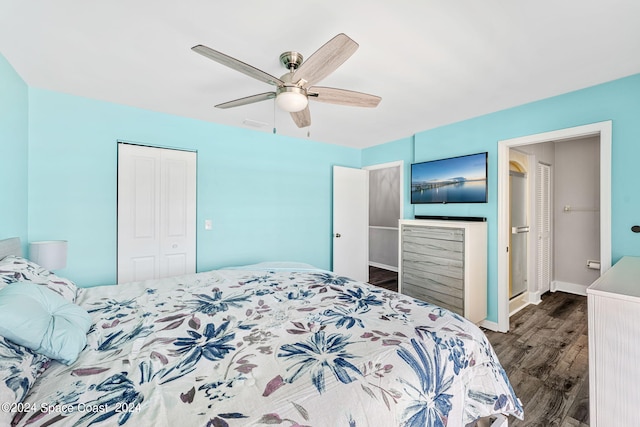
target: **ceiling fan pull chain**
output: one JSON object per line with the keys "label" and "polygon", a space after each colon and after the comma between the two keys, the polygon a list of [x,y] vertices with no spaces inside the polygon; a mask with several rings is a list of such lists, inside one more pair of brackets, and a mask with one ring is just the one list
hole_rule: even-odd
{"label": "ceiling fan pull chain", "polygon": [[276,134],[276,102],[274,97],[273,106],[273,134]]}

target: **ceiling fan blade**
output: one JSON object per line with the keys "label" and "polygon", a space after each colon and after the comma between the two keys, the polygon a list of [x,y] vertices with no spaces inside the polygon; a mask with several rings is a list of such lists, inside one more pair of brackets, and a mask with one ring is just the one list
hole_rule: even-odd
{"label": "ceiling fan blade", "polygon": [[265,92],[267,93],[258,94],[246,97],[223,103],[214,106],[217,108],[221,108],[224,109],[260,102],[265,100],[272,99],[276,97],[276,92]]}
{"label": "ceiling fan blade", "polygon": [[351,106],[360,107],[367,107],[372,108],[377,106],[381,100],[381,97],[360,92],[353,91],[328,87],[321,87],[315,86],[308,89],[306,89],[310,99],[327,103]]}
{"label": "ceiling fan blade", "polygon": [[284,85],[284,82],[278,78],[267,73],[241,61],[203,45],[197,45],[191,48],[193,51],[221,64],[261,81],[276,86],[280,86]]}
{"label": "ceiling fan blade", "polygon": [[302,79],[306,82],[303,86],[308,87],[318,82],[333,72],[341,65],[358,49],[359,45],[345,34],[341,33],[336,36],[321,47],[299,66],[292,77],[291,81],[296,83]]}
{"label": "ceiling fan blade", "polygon": [[301,111],[297,112],[290,112],[291,116],[295,123],[299,128],[307,127],[311,125],[311,120],[309,107],[308,106]]}

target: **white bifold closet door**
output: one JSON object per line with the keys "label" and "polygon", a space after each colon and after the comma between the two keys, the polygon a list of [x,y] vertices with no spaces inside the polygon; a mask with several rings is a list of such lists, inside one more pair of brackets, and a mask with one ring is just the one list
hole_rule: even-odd
{"label": "white bifold closet door", "polygon": [[192,152],[118,143],[118,255],[117,282],[121,283],[181,275],[195,272],[196,254],[196,153]]}
{"label": "white bifold closet door", "polygon": [[552,216],[552,195],[551,166],[543,163],[538,163],[537,168],[536,199],[537,235],[537,284],[538,290],[541,294],[550,290],[550,285],[552,277]]}

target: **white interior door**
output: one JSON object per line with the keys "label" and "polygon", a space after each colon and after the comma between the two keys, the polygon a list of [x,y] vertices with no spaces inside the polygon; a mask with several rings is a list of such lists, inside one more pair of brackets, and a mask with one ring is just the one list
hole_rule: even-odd
{"label": "white interior door", "polygon": [[120,143],[118,147],[118,283],[173,276],[195,272],[196,232],[196,153],[184,151],[141,146]]}
{"label": "white interior door", "polygon": [[538,163],[537,168],[537,186],[536,190],[537,224],[537,250],[538,254],[537,261],[537,285],[539,293],[541,294],[550,290],[550,286],[552,274],[552,257],[551,234],[552,215],[551,196],[551,166],[543,163]]}
{"label": "white interior door", "polygon": [[369,197],[368,180],[368,171],[366,170],[334,166],[333,171],[333,271],[337,274],[365,282],[369,281],[368,254],[368,232],[369,214],[368,201]]}

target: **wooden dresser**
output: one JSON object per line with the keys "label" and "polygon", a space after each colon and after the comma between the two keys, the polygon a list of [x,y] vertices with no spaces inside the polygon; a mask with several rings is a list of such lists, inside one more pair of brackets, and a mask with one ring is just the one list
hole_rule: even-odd
{"label": "wooden dresser", "polygon": [[589,352],[590,426],[625,426],[640,425],[640,262],[640,257],[624,257],[587,288],[588,308]]}
{"label": "wooden dresser", "polygon": [[399,265],[399,292],[406,295],[443,307],[463,316],[475,323],[480,322],[486,318],[487,306],[487,222],[448,221],[444,220],[400,220]]}

